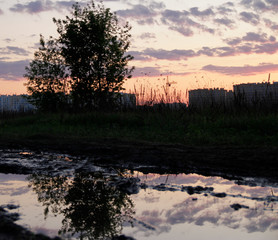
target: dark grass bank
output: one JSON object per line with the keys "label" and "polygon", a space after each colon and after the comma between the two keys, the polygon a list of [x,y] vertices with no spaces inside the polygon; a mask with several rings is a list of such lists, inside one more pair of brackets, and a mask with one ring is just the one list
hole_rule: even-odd
{"label": "dark grass bank", "polygon": [[194,146],[217,146],[221,145],[242,146],[277,146],[278,142],[278,114],[274,113],[239,113],[235,114],[213,113],[194,113],[187,111],[178,110],[174,111],[168,109],[161,111],[148,111],[144,110],[121,112],[97,112],[73,114],[64,113],[50,114],[41,114],[19,115],[2,116],[0,122],[0,141],[26,140],[31,141],[52,141],[53,139],[61,141],[95,141],[109,139],[117,139],[121,141],[129,141],[158,143],[169,144],[180,144]]}

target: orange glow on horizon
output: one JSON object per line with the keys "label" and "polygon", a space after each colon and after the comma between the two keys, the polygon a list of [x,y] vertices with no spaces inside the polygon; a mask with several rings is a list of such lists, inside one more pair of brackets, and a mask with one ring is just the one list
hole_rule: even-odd
{"label": "orange glow on horizon", "polygon": [[0,80],[0,95],[14,95],[27,94],[27,90],[25,85],[24,87],[24,83],[26,83],[26,79],[23,79],[22,77],[22,79],[15,81]]}
{"label": "orange glow on horizon", "polygon": [[[127,80],[124,84],[125,92],[130,93],[134,93],[138,95],[141,103],[148,101],[159,102],[161,101],[166,102],[181,102],[188,103],[188,90],[207,88],[223,88],[227,90],[232,90],[234,84],[247,83],[267,82],[269,73],[265,73],[248,76],[229,76],[218,74],[202,72],[185,75],[174,75],[174,74],[155,76],[150,76],[134,77]],[[23,85],[28,81],[23,78],[17,81],[10,81],[0,80],[0,95],[27,94],[26,86]],[[270,82],[278,81],[278,71],[270,74]]]}
{"label": "orange glow on horizon", "polygon": [[[140,98],[139,102],[150,101],[154,99],[158,100],[157,103],[160,100],[164,100],[164,102],[181,102],[188,103],[188,91],[195,89],[214,88],[223,88],[227,90],[232,90],[234,84],[248,83],[252,83],[267,82],[269,73],[264,73],[255,75],[245,76],[226,76],[221,74],[217,74],[204,72],[200,72],[198,73],[194,73],[187,75],[179,75],[149,76],[135,77],[128,80],[124,83],[125,92],[137,94]],[[271,73],[270,78],[270,82],[278,81],[278,72],[276,73]],[[171,95],[168,99],[170,101],[165,101],[167,93]]]}

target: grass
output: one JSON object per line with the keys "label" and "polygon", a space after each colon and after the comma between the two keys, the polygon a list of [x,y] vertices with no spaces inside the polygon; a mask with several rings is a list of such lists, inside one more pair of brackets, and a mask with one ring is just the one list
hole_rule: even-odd
{"label": "grass", "polygon": [[240,113],[235,114],[231,113],[211,112],[209,113],[191,112],[187,109],[173,110],[170,109],[156,110],[149,108],[122,112],[96,112],[75,114],[61,113],[54,114],[14,115],[6,117],[2,117],[0,121],[0,137],[1,141],[9,140],[9,141],[26,139],[34,141],[43,139],[47,141],[53,139],[64,141],[70,140],[95,141],[106,139],[117,139],[125,141],[141,141],[148,142],[193,145],[212,145],[265,146],[277,146],[278,142],[278,114],[274,113],[260,113],[256,112]]}

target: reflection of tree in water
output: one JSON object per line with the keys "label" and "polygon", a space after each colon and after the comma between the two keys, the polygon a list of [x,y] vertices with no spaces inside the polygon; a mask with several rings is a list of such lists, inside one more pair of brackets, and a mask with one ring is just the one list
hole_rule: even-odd
{"label": "reflection of tree in water", "polygon": [[40,176],[34,175],[29,178],[30,185],[37,194],[39,202],[42,202],[45,207],[45,218],[50,210],[55,214],[64,214],[64,219],[62,222],[62,227],[59,233],[76,233],[80,234],[80,239],[108,239],[121,233],[123,222],[132,220],[130,219],[134,213],[132,201],[127,194],[120,191],[108,184],[108,180],[101,175],[103,174],[90,174],[88,175],[76,175],[73,180],[63,176],[55,177]]}

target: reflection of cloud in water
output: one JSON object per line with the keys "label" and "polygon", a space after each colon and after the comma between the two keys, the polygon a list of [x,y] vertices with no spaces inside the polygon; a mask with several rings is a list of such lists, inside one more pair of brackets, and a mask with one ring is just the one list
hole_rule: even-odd
{"label": "reflection of cloud in water", "polygon": [[218,216],[217,216],[212,212],[208,211],[210,212],[204,212],[198,216],[198,217],[195,222],[196,225],[202,225],[200,226],[204,225],[204,222],[209,222],[215,224],[216,226],[219,219]]}
{"label": "reflection of cloud in water", "polygon": [[43,227],[35,227],[31,229],[32,231],[37,233],[47,235],[45,236],[53,237],[57,236],[57,229],[51,229]]}
{"label": "reflection of cloud in water", "polygon": [[165,183],[169,184],[184,185],[189,185],[187,184],[196,185],[201,184],[206,186],[210,186],[216,184],[221,185],[225,185],[229,186],[234,184],[234,182],[229,180],[224,179],[220,177],[208,177],[196,174],[180,174],[176,175],[172,174],[167,175],[151,174],[143,175],[145,174],[139,174],[138,177],[140,178],[141,182],[146,183],[149,185]]}
{"label": "reflection of cloud in water", "polygon": [[14,174],[6,174],[0,173],[0,185],[8,183],[10,181],[14,182],[17,181],[25,181],[26,179],[26,175]]}
{"label": "reflection of cloud in water", "polygon": [[271,195],[271,192],[270,188],[266,187],[265,188],[261,187],[254,187],[246,189],[246,193],[253,197],[258,197],[262,196]]}
{"label": "reflection of cloud in water", "polygon": [[164,222],[162,218],[160,218],[161,214],[159,211],[155,210],[150,211],[146,210],[147,211],[143,211],[142,214],[141,221],[145,222],[149,222],[147,223],[153,226],[157,226],[163,223]]}
{"label": "reflection of cloud in water", "polygon": [[273,231],[276,230],[278,230],[278,223],[274,224],[273,224],[270,229]]}
{"label": "reflection of cloud in water", "polygon": [[278,219],[270,218],[258,217],[260,218],[251,219],[251,220],[247,226],[246,224],[246,229],[247,229],[249,233],[254,232],[265,232],[275,221],[276,219],[276,224],[278,223],[277,220]]}
{"label": "reflection of cloud in water", "polygon": [[231,193],[238,193],[236,194],[240,193],[241,194],[245,192],[246,191],[244,187],[239,185],[235,185],[231,187],[230,190]]}
{"label": "reflection of cloud in water", "polygon": [[207,185],[207,186],[215,184],[225,185],[229,185],[233,184],[233,182],[228,180],[223,179],[219,177],[202,177],[201,180],[202,183]]}
{"label": "reflection of cloud in water", "polygon": [[152,203],[159,202],[160,198],[161,197],[157,197],[150,195],[151,196],[146,196],[144,199],[146,203]]}
{"label": "reflection of cloud in water", "polygon": [[[178,186],[192,186],[213,187],[215,192],[225,192],[228,196],[220,199],[209,195],[199,194],[188,195],[187,193],[178,195],[166,190],[163,194],[150,190],[151,194],[146,194],[142,199],[145,203],[156,204],[153,211],[147,210],[141,212],[138,217],[151,225],[155,226],[156,234],[164,229],[170,232],[174,225],[185,224],[193,224],[197,226],[207,226],[207,222],[213,226],[225,226],[232,229],[238,229],[246,233],[251,233],[256,232],[259,234],[268,231],[278,229],[278,203],[269,201],[269,196],[278,194],[277,189],[272,190],[270,187],[266,187],[242,185],[238,185],[234,181],[221,178],[222,177],[209,177],[192,174],[166,175],[150,174],[147,176],[140,175],[141,182],[145,182],[151,189],[162,183],[166,183],[165,187],[180,189]],[[230,206],[237,203],[240,206],[246,206],[250,208],[240,208],[236,210]],[[148,230],[144,234],[151,234]],[[140,229],[144,232],[141,225]],[[257,200],[251,198],[258,198]]]}
{"label": "reflection of cloud in water", "polygon": [[187,174],[172,175],[174,174],[166,175],[153,174],[149,174],[148,173],[147,178],[145,174],[138,177],[141,179],[141,182],[146,182],[149,184],[157,184],[164,183],[167,181],[168,184],[172,183],[179,184],[193,184],[199,181],[202,176],[195,174],[191,174],[185,175]]}
{"label": "reflection of cloud in water", "polygon": [[27,187],[21,187],[19,188],[18,188],[11,193],[10,196],[16,196],[24,194],[30,191],[31,190]]}
{"label": "reflection of cloud in water", "polygon": [[[193,205],[179,208],[174,210],[173,213],[169,215],[168,220],[173,224],[176,220],[173,218],[177,217],[184,220],[184,222],[193,222],[197,225],[203,225],[205,221],[211,223],[215,225],[223,225],[227,226],[231,228],[237,228],[241,227],[245,228],[249,232],[265,232],[268,228],[272,229],[273,227],[275,228],[278,223],[278,219],[276,213],[269,213],[263,210],[263,206],[259,206],[262,208],[260,210],[256,209],[242,209],[238,211],[234,211],[229,205],[221,207],[220,208],[211,202],[210,207],[206,208],[201,208],[203,207]],[[188,212],[188,207],[192,209]],[[190,213],[192,214],[190,217]]]}
{"label": "reflection of cloud in water", "polygon": [[230,205],[234,204],[237,199],[226,197],[224,200],[209,196],[208,197],[200,196],[197,201],[193,201],[193,197],[190,196],[182,202],[175,204],[168,210],[144,211],[142,212],[140,217],[146,222],[158,227],[161,231],[162,228],[167,226],[168,231],[173,225],[186,223],[190,224],[191,223],[200,226],[210,223],[216,226],[225,226],[234,229],[239,229],[237,228],[245,229],[248,233],[257,232],[264,232],[267,230],[278,230],[278,218],[277,213],[265,210],[265,202],[255,202],[251,200],[242,200],[241,204],[251,205],[249,209],[240,209],[236,212]]}

